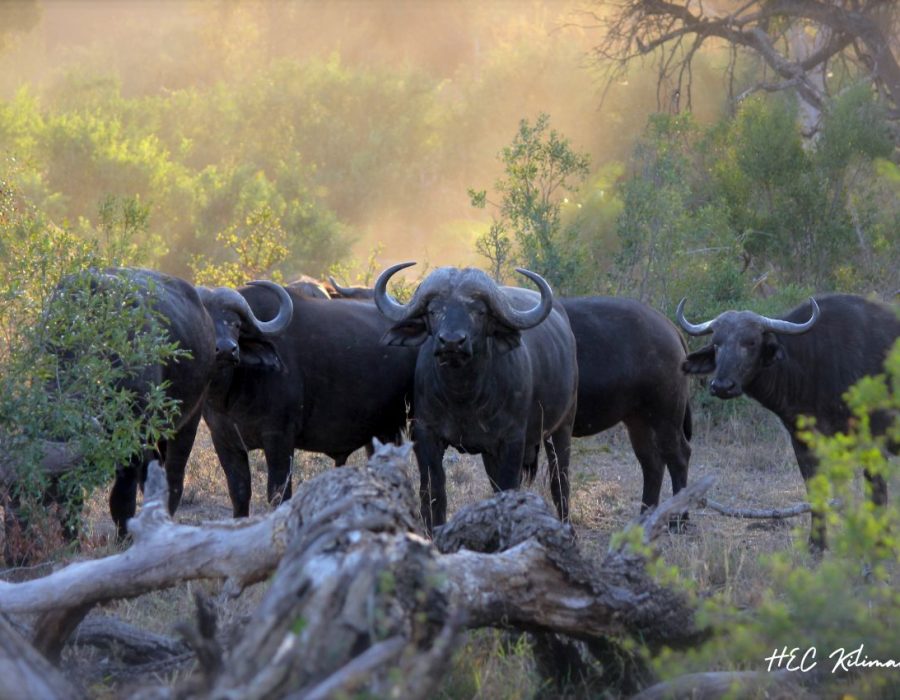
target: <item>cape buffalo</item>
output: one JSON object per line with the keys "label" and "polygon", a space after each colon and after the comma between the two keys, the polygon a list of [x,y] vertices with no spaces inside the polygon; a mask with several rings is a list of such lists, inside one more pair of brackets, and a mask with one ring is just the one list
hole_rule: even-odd
{"label": "cape buffalo", "polygon": [[554,299],[548,283],[537,274],[523,269],[517,270],[540,287],[540,296],[529,290],[498,286],[484,272],[474,269],[438,268],[420,284],[408,305],[401,305],[388,295],[385,287],[392,274],[415,263],[402,263],[386,269],[375,284],[375,301],[380,311],[394,323],[383,339],[386,344],[420,348],[415,370],[413,437],[420,473],[421,512],[428,531],[446,520],[445,476],[441,459],[448,445],[469,453],[480,453],[494,490],[518,488],[523,474],[533,480],[540,446],[543,442],[548,453],[552,495],[560,517],[567,520],[569,491],[568,470],[571,434],[575,413],[578,376],[575,343],[564,309]]}
{"label": "cape buffalo", "polygon": [[320,281],[305,274],[285,285],[289,289],[296,289],[301,292],[304,296],[317,298],[328,299],[332,297],[329,289]]}
{"label": "cape buffalo", "polygon": [[[684,298],[678,305],[676,314],[679,324],[690,336],[712,334],[712,343],[688,356],[682,367],[687,374],[714,374],[709,386],[712,395],[729,400],[745,393],[776,414],[788,431],[802,476],[807,482],[817,469],[817,457],[797,436],[797,418],[802,415],[814,416],[816,429],[826,435],[847,430],[850,412],[842,397],[845,391],[862,377],[881,373],[889,349],[900,333],[900,319],[890,307],[855,295],[833,294],[816,297],[792,310],[781,319],[773,319],[748,311],[726,311],[712,320],[697,324],[689,323],[684,316]],[[819,549],[825,547],[825,524],[821,513],[813,513],[810,545]],[[873,501],[877,504],[886,504],[887,494],[883,478],[872,477]],[[873,428],[877,429],[886,417],[874,416]]]}
{"label": "cape buffalo", "polygon": [[[385,442],[396,440],[406,421],[411,394],[416,352],[410,349],[397,353],[381,346],[380,338],[390,326],[370,302],[347,301],[338,303],[306,296],[300,289],[287,288],[294,310],[292,322],[281,337],[261,340],[241,348],[228,366],[219,366],[212,380],[203,414],[227,480],[235,517],[248,516],[251,490],[248,450],[263,448],[268,468],[267,496],[271,503],[291,497],[291,465],[294,448],[327,454],[340,466],[358,447],[369,446],[374,436]],[[238,290],[256,314],[264,317],[273,313],[274,300],[260,289],[249,286]]]}
{"label": "cape buffalo", "polygon": [[572,434],[576,437],[592,435],[624,422],[643,473],[642,511],[658,505],[664,470],[668,466],[673,493],[678,493],[687,483],[690,456],[691,420],[688,379],[680,370],[686,355],[686,345],[679,331],[663,314],[634,299],[599,297],[559,298],[568,316],[577,345],[578,377],[577,410]]}
{"label": "cape buffalo", "polygon": [[118,468],[109,501],[111,515],[121,539],[127,534],[126,523],[135,514],[137,485],[149,461],[155,457],[164,463],[169,489],[168,509],[173,514],[181,501],[185,466],[191,450],[200,418],[202,405],[215,364],[236,353],[239,343],[259,342],[282,331],[290,320],[292,313],[291,299],[282,288],[269,282],[254,282],[255,288],[272,300],[270,321],[259,321],[242,297],[232,289],[196,287],[182,279],[147,269],[121,268],[101,272],[91,271],[93,288],[102,292],[105,286],[125,278],[139,293],[140,301],[157,312],[171,340],[191,355],[166,363],[147,367],[126,386],[138,395],[144,395],[151,386],[166,383],[167,396],[180,402],[180,410],[172,439],[160,442],[155,453],[136,455],[129,465]]}

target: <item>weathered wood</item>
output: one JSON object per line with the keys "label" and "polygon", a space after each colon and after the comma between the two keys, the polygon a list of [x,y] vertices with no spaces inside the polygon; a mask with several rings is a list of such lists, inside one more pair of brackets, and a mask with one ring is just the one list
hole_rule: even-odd
{"label": "weathered wood", "polygon": [[71,638],[70,643],[77,646],[91,646],[119,657],[126,664],[142,664],[159,661],[165,661],[185,655],[190,649],[182,642],[174,638],[142,630],[115,617],[104,615],[90,615],[80,624]]}
{"label": "weathered wood", "polygon": [[[48,476],[58,476],[79,466],[82,460],[82,453],[73,444],[50,441],[40,441],[36,449],[35,455],[39,457],[36,465]],[[20,470],[25,466],[18,455],[0,448],[0,487],[7,487],[17,482],[19,478]]]}
{"label": "weathered wood", "polygon": [[[699,503],[700,507],[707,507],[720,514],[729,517],[744,519],[786,519],[812,512],[811,504],[803,502],[784,508],[738,508],[725,505],[715,501],[703,498]],[[836,498],[828,502],[831,507],[840,507],[842,502]]]}
{"label": "weathered wood", "polygon": [[[588,641],[587,648],[600,649],[606,636],[637,636],[651,644],[686,645],[700,638],[689,600],[656,583],[644,573],[645,550],[631,547],[632,536],[611,549],[600,567],[581,556],[571,525],[561,523],[540,496],[526,492],[506,492],[462,510],[430,541],[424,538],[405,445],[380,447],[366,467],[330,470],[300,485],[293,499],[262,519],[232,523],[212,523],[197,527],[174,524],[166,512],[165,475],[153,464],[141,514],[129,524],[135,542],[127,552],[101,560],[74,564],[41,580],[0,586],[0,611],[48,613],[55,625],[44,629],[45,638],[69,626],[93,605],[117,597],[127,597],[190,578],[230,578],[236,588],[274,572],[267,593],[246,626],[240,641],[229,650],[206,645],[215,632],[211,620],[182,628],[195,650],[208,646],[201,673],[178,689],[147,689],[146,697],[312,697],[363,692],[377,696],[425,698],[441,680],[462,629],[489,625],[565,635]],[[666,529],[671,514],[684,511],[709,488],[711,480],[701,480],[641,519],[645,543]]]}
{"label": "weathered wood", "polygon": [[28,642],[4,616],[0,614],[0,699],[39,698],[43,700],[70,700],[84,697],[82,690],[71,683],[40,654]]}
{"label": "weathered wood", "polygon": [[[540,497],[530,492],[506,492],[459,511],[450,522],[435,534],[435,546],[447,555],[440,560],[471,627],[506,624],[545,631],[554,631],[580,638],[627,634],[640,635],[646,642],[681,646],[695,643],[702,633],[693,622],[693,608],[683,595],[659,585],[644,573],[644,553],[632,551],[627,534],[598,567],[581,556],[572,528],[558,521]],[[671,514],[684,512],[712,486],[713,478],[705,477],[643,516],[627,529],[643,527],[642,541],[648,545],[667,529]]]}
{"label": "weathered wood", "polygon": [[34,633],[37,646],[51,657],[56,657],[70,634],[93,607],[107,601],[132,597],[194,579],[226,579],[228,590],[235,592],[270,575],[284,551],[284,527],[291,507],[286,504],[264,518],[208,523],[198,526],[179,525],[173,522],[167,511],[167,490],[164,471],[154,462],[149,470],[145,491],[145,502],[138,516],[129,522],[129,530],[135,542],[126,552],[101,559],[74,563],[45,577],[21,583],[0,582],[0,613],[37,613],[43,617],[35,624]]}
{"label": "weathered wood", "polygon": [[682,698],[690,698],[694,700],[718,700],[726,698],[733,700],[748,700],[765,697],[792,698],[800,697],[802,675],[782,670],[770,673],[754,671],[710,672],[690,674],[652,686],[635,695],[631,700],[678,700]]}

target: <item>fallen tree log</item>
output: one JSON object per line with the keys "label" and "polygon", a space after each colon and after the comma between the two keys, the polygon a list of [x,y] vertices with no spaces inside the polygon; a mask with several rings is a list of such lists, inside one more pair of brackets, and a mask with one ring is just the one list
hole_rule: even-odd
{"label": "fallen tree log", "polygon": [[[707,507],[720,514],[729,517],[741,519],[786,519],[812,512],[811,503],[803,502],[784,508],[738,508],[725,505],[703,497],[699,502],[699,507]],[[840,507],[840,500],[830,500],[829,505],[833,507]]]}
{"label": "fallen tree log", "polygon": [[67,680],[62,673],[51,665],[47,659],[37,652],[7,619],[4,615],[0,615],[0,698],[38,698],[49,700],[77,700],[84,696],[81,690]]}
{"label": "fallen tree log", "polygon": [[[41,441],[33,447],[34,461],[38,467],[47,476],[58,476],[79,466],[82,460],[82,454],[75,446],[69,443],[46,441]],[[17,482],[22,469],[26,467],[20,456],[20,451],[12,452],[4,447],[0,452],[0,488],[5,488]]]}
{"label": "fallen tree log", "polygon": [[[685,597],[657,584],[644,571],[645,553],[626,535],[598,567],[580,556],[572,527],[559,521],[540,497],[524,492],[506,492],[458,512],[438,534],[435,545],[423,536],[413,478],[407,471],[409,447],[380,446],[366,468],[330,470],[300,485],[293,499],[262,519],[190,526],[173,523],[166,510],[165,476],[157,465],[151,466],[142,513],[128,524],[135,540],[129,551],[105,559],[74,564],[44,578],[19,584],[0,584],[0,612],[44,613],[35,635],[44,651],[56,651],[90,608],[103,601],[137,594],[193,578],[224,578],[231,593],[275,571],[265,597],[249,621],[240,642],[229,650],[204,642],[210,638],[208,619],[184,637],[198,653],[202,669],[184,687],[147,690],[154,697],[323,697],[364,692],[378,696],[427,697],[441,679],[462,629],[494,625],[544,633],[561,633],[602,646],[607,637],[637,636],[651,644],[690,645],[703,633],[695,624],[692,605]],[[685,511],[712,485],[709,479],[698,481],[641,519],[644,544],[668,527],[669,515]]]}

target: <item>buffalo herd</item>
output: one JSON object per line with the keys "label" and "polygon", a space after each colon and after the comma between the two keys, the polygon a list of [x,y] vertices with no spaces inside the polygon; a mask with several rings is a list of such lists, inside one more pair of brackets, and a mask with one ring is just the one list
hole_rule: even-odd
{"label": "buffalo herd", "polygon": [[[446,447],[480,455],[494,490],[512,489],[534,478],[544,446],[552,496],[560,518],[568,518],[570,438],[591,435],[624,422],[643,473],[642,510],[657,506],[666,468],[676,493],[687,484],[691,434],[689,375],[710,374],[709,391],[722,400],[746,394],[777,415],[787,429],[805,481],[816,472],[816,458],[797,435],[798,416],[812,416],[823,434],[846,430],[850,416],[841,395],[862,376],[880,373],[887,353],[900,334],[900,318],[891,306],[851,295],[819,295],[777,320],[746,311],[728,311],[696,325],[685,320],[683,299],[675,312],[679,325],[690,336],[711,335],[711,344],[690,354],[678,328],[661,313],[638,301],[608,297],[556,297],[540,274],[518,269],[538,290],[500,286],[479,269],[438,268],[430,273],[403,304],[386,291],[389,278],[412,262],[385,269],[372,289],[321,284],[308,277],[284,286],[260,280],[238,289],[201,287],[155,271],[122,268],[94,273],[100,278],[129,278],[144,289],[146,300],[166,322],[170,337],[191,355],[147,370],[139,377],[143,385],[166,382],[169,395],[180,402],[181,414],[171,440],[157,448],[169,482],[169,510],[175,512],[181,497],[185,467],[202,414],[225,474],[235,517],[249,515],[250,492],[249,449],[263,449],[268,471],[267,497],[274,504],[291,496],[291,470],[294,449],[325,453],[341,466],[356,449],[411,434],[419,468],[422,518],[428,531],[446,521],[446,497],[443,458]],[[110,498],[110,512],[122,538],[135,511],[136,490],[148,453],[119,468]],[[823,519],[814,513],[811,545],[825,545]],[[886,503],[886,487],[881,477],[870,475],[875,503]]]}

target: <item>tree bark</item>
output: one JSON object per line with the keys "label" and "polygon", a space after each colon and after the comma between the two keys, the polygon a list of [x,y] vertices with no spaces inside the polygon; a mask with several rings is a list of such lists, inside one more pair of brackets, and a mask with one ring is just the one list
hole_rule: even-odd
{"label": "tree bark", "polygon": [[35,650],[7,619],[4,615],[0,615],[0,696],[3,700],[21,698],[41,698],[41,700],[76,700],[83,697],[82,692],[70,682],[39,653]]}

